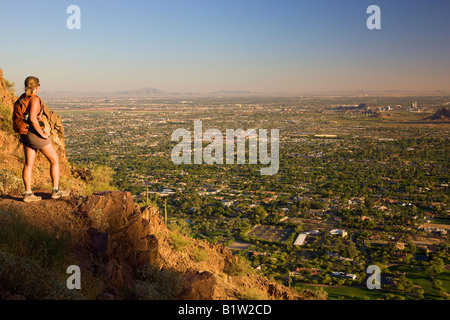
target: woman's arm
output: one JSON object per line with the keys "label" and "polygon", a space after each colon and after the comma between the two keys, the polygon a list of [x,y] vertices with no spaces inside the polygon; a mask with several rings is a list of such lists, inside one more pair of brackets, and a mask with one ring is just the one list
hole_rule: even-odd
{"label": "woman's arm", "polygon": [[35,97],[33,97],[30,101],[29,111],[30,113],[30,119],[31,125],[40,136],[45,139],[49,138],[49,135],[42,130],[39,124],[38,116],[40,119],[40,107],[39,98]]}

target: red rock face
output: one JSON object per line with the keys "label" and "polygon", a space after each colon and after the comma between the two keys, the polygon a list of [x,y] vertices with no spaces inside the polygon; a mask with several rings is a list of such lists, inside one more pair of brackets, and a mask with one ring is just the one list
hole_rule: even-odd
{"label": "red rock face", "polygon": [[[149,221],[143,218],[140,208],[133,203],[132,196],[129,192],[116,192],[112,191],[95,193],[79,206],[79,213],[89,218],[91,226],[88,231],[90,242],[90,247],[95,255],[104,263],[97,266],[101,273],[106,275],[105,280],[109,294],[130,296],[134,290],[135,272],[138,267],[146,265],[155,265],[158,261],[158,240],[151,232],[151,227]],[[148,212],[147,217],[152,216]]]}
{"label": "red rock face", "polygon": [[6,88],[5,80],[3,77],[3,72],[1,68],[0,69],[0,104],[3,104],[10,107],[12,111],[13,104],[16,99],[15,97],[10,94]]}
{"label": "red rock face", "polygon": [[[103,274],[106,287],[109,294],[125,297],[133,296],[133,285],[136,280],[136,269],[146,265],[157,266],[159,261],[160,253],[160,242],[156,234],[162,239],[167,236],[168,232],[157,209],[153,207],[140,208],[133,204],[132,195],[128,192],[96,192],[78,207],[78,213],[88,218],[91,226],[88,230],[90,248],[92,252],[103,263],[97,265],[98,273]],[[181,298],[187,300],[209,300],[213,298],[216,281],[214,275],[207,271],[200,272],[190,268],[183,276]]]}
{"label": "red rock face", "polygon": [[214,288],[216,281],[214,275],[208,271],[200,272],[194,270],[190,270],[186,275],[184,281],[184,290],[181,295],[181,300],[212,300],[214,292]]}
{"label": "red rock face", "polygon": [[[236,257],[227,249],[220,245],[214,245],[202,240],[190,239],[185,250],[175,250],[171,245],[171,238],[173,231],[169,231],[156,207],[147,207],[141,208],[133,203],[131,194],[127,192],[112,191],[96,193],[89,197],[73,196],[63,200],[52,200],[49,194],[41,193],[45,198],[40,202],[27,204],[22,201],[20,195],[0,198],[0,212],[19,212],[26,221],[41,229],[69,232],[75,244],[68,258],[73,259],[83,272],[89,271],[99,284],[97,299],[133,299],[136,295],[136,282],[142,280],[139,269],[149,267],[153,270],[166,270],[178,276],[176,281],[180,288],[171,298],[188,300],[239,299],[242,293],[251,290],[257,290],[271,299],[294,299],[309,298],[305,292],[301,297],[284,286],[257,275],[244,274],[231,276],[226,273],[227,266],[236,262]],[[208,259],[199,263],[192,259],[192,247],[202,247],[208,255]],[[14,288],[2,288],[0,284],[0,296],[9,296],[15,300]],[[314,299],[316,295],[311,292],[310,297]],[[9,294],[1,294],[2,289]]]}

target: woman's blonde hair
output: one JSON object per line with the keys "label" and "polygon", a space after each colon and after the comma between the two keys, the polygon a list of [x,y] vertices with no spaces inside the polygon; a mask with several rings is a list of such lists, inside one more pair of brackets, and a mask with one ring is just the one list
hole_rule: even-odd
{"label": "woman's blonde hair", "polygon": [[32,93],[36,87],[40,86],[38,77],[30,76],[26,78],[24,83],[25,87],[25,92],[27,95]]}

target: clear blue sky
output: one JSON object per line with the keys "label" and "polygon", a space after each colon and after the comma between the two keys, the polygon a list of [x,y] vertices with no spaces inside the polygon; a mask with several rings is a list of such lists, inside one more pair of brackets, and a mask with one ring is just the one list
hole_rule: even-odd
{"label": "clear blue sky", "polygon": [[[423,90],[450,89],[450,0],[308,0],[172,0],[84,1],[74,0],[6,1],[0,0],[0,27],[2,31],[0,50],[0,65],[6,78],[16,82],[16,87],[20,92],[25,76],[36,75],[41,79],[42,91],[68,90],[97,91],[126,90],[153,87],[168,91],[190,91],[207,92],[220,89],[235,90],[301,92],[331,90],[373,90],[396,89]],[[370,30],[366,28],[367,8],[371,3],[381,7],[381,30]],[[81,30],[66,29],[67,7],[76,3],[81,9]]]}

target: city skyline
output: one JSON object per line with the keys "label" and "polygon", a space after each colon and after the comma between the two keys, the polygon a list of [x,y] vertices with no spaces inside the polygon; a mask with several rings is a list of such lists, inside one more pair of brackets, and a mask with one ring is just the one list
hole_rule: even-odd
{"label": "city skyline", "polygon": [[[6,77],[15,83],[17,92],[21,92],[25,76],[34,75],[40,78],[43,92],[54,91],[93,91],[110,92],[134,90],[146,87],[155,88],[168,92],[193,92],[206,93],[219,90],[293,93],[366,90],[375,91],[393,90],[408,91],[450,91],[450,34],[450,23],[446,16],[450,9],[450,1],[433,1],[433,5],[422,1],[338,1],[135,1],[128,3],[121,1],[48,1],[1,2],[0,24],[6,31],[0,56],[0,65]],[[381,30],[369,30],[366,25],[367,7],[374,4],[381,8]],[[69,30],[66,25],[68,6],[75,4],[81,8],[81,30]]]}

